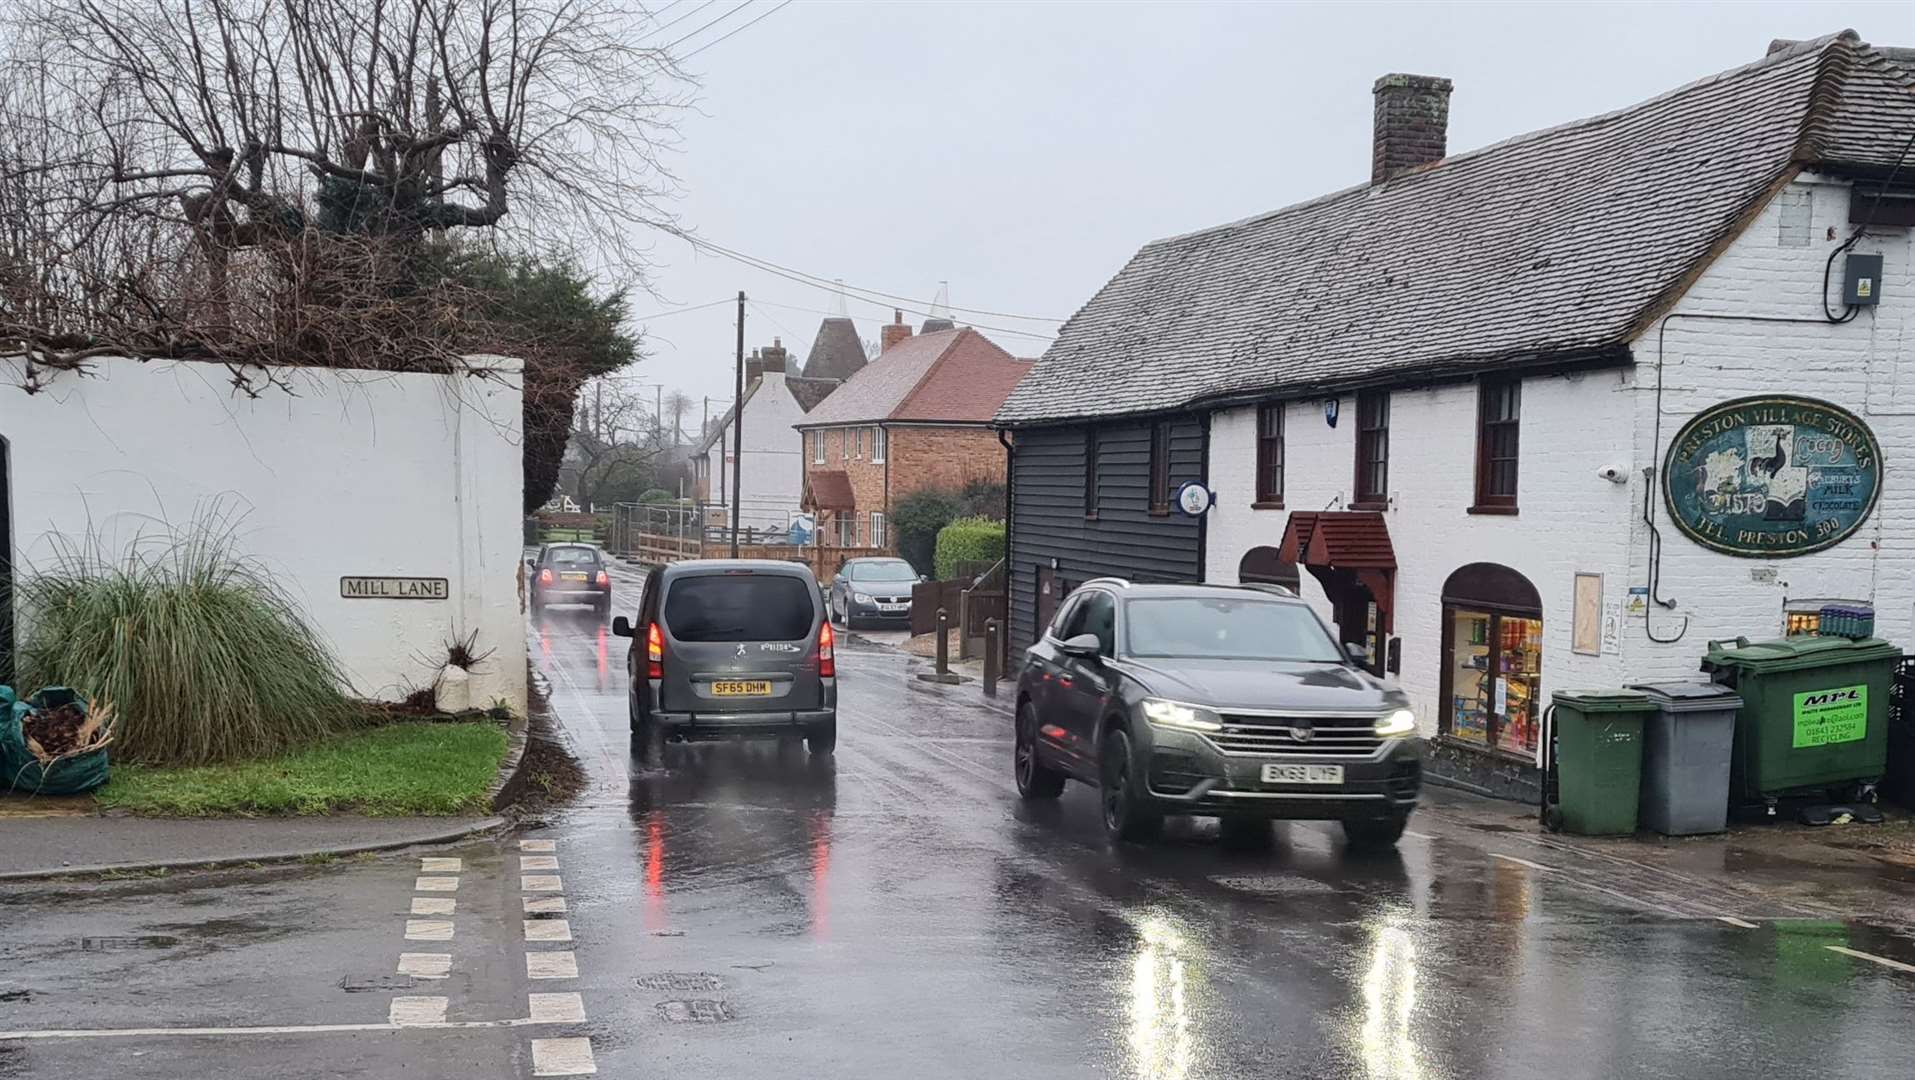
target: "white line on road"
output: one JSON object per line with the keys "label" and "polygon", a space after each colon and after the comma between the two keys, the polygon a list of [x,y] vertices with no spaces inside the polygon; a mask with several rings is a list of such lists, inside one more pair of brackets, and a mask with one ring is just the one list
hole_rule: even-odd
{"label": "white line on road", "polygon": [[419,892],[435,892],[456,891],[460,880],[457,876],[445,877],[422,877],[416,879],[414,889]]}
{"label": "white line on road", "polygon": [[1409,830],[1405,829],[1403,835],[1418,839],[1427,841],[1436,839],[1433,835]]}
{"label": "white line on road", "polygon": [[533,1076],[567,1076],[593,1074],[597,1071],[589,1038],[532,1039]]}
{"label": "white line on road", "polygon": [[1915,973],[1915,966],[1846,947],[1830,945],[1824,947],[1832,951],[1848,956],[1868,961],[1897,970],[1910,973]]}
{"label": "white line on road", "polygon": [[16,1031],[0,1031],[0,1043],[36,1040],[182,1036],[193,1037],[283,1035],[376,1032],[391,1032],[405,1030],[445,1030],[513,1028],[575,1021],[530,1017],[504,1020],[480,1021],[453,1021],[414,1024],[372,1023],[238,1027],[205,1027],[102,1029],[51,1029]]}
{"label": "white line on road", "polygon": [[529,942],[568,942],[573,939],[566,919],[527,919],[523,921],[525,939]]}
{"label": "white line on road", "polygon": [[531,979],[569,979],[579,977],[574,953],[570,951],[550,951],[548,952],[527,952],[526,958],[527,977]]}
{"label": "white line on road", "polygon": [[411,941],[447,941],[453,939],[454,923],[450,920],[408,919],[405,928],[405,939]]}
{"label": "white line on road", "polygon": [[413,897],[409,914],[417,916],[452,916],[456,909],[456,899],[448,897],[429,897],[419,896]]}
{"label": "white line on road", "polygon": [[422,857],[420,869],[421,873],[459,873],[462,869],[462,859],[455,857]]}
{"label": "white line on road", "polygon": [[1718,920],[1737,927],[1745,929],[1759,929],[1758,924],[1732,916],[1720,915],[1716,917]]}
{"label": "white line on road", "polygon": [[1556,872],[1554,868],[1516,857],[1490,851],[1489,857],[1523,866],[1534,870],[1552,873]]}
{"label": "white line on road", "polygon": [[532,914],[563,913],[567,911],[566,899],[562,896],[540,897],[529,897],[523,897],[523,912]]}
{"label": "white line on road", "polygon": [[529,1003],[528,1013],[532,1023],[584,1023],[586,1018],[581,994],[574,992],[532,993],[528,995]]}
{"label": "white line on road", "polygon": [[521,882],[522,892],[558,892],[563,891],[561,879],[558,875],[521,875]]}
{"label": "white line on road", "polygon": [[447,954],[401,953],[397,970],[398,974],[421,979],[443,979],[449,976],[451,961],[451,956]]}
{"label": "white line on road", "polygon": [[557,857],[553,855],[521,855],[520,860],[521,871],[546,870],[555,870],[559,869]]}
{"label": "white line on road", "polygon": [[449,999],[441,996],[397,996],[392,1000],[389,1011],[389,1023],[395,1026],[415,1026],[445,1022]]}
{"label": "white line on road", "polygon": [[547,839],[522,839],[519,844],[520,850],[524,852],[555,852],[555,841]]}

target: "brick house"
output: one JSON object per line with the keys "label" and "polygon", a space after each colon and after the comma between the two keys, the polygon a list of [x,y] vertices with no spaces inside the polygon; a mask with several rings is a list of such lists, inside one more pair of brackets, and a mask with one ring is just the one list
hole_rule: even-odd
{"label": "brick house", "polygon": [[[1311,602],[1337,634],[1410,695],[1438,777],[1533,800],[1539,791],[1541,713],[1552,691],[1694,677],[1709,640],[1811,632],[1830,598],[1874,607],[1881,637],[1915,644],[1915,163],[1915,79],[1895,51],[1873,49],[1850,32],[1803,43],[1778,42],[1767,57],[1627,108],[1446,157],[1449,80],[1391,75],[1377,81],[1370,182],[1246,220],[1147,244],[1063,328],[996,418],[1016,435],[1011,482],[1009,639],[1028,646],[1069,588],[1091,577],[1284,583]],[[1209,509],[1185,514],[1175,496],[1192,482],[1213,493]]]}
{"label": "brick house", "polygon": [[899,314],[882,332],[882,352],[796,424],[804,443],[804,507],[819,512],[819,527],[826,544],[894,549],[888,522],[897,499],[926,488],[956,489],[975,481],[1004,482],[1006,450],[989,423],[1009,393],[1030,368],[1029,360],[1016,358],[972,328],[953,328],[948,321],[927,321],[924,332],[915,336]]}

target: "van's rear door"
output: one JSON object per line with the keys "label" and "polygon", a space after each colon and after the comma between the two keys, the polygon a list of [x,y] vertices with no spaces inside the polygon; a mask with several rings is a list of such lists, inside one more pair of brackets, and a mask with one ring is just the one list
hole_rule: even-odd
{"label": "van's rear door", "polygon": [[815,644],[823,616],[818,591],[807,576],[780,571],[729,568],[667,578],[660,622],[665,641],[660,710],[668,712],[721,713],[778,712],[821,708],[823,695]]}

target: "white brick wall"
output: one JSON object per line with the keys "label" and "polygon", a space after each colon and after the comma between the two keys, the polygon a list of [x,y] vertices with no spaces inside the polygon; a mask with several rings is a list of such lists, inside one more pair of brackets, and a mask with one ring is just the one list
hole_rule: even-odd
{"label": "white brick wall", "polygon": [[[1908,230],[1884,230],[1855,249],[1886,254],[1882,304],[1843,326],[1672,321],[1668,327],[1660,446],[1655,445],[1656,329],[1634,344],[1637,368],[1529,379],[1523,387],[1518,516],[1469,516],[1474,490],[1476,390],[1472,383],[1392,393],[1389,527],[1398,559],[1395,632],[1403,640],[1401,684],[1412,697],[1426,733],[1434,732],[1439,711],[1441,588],[1449,574],[1469,562],[1495,562],[1522,572],[1539,590],[1545,611],[1543,691],[1693,676],[1709,638],[1780,635],[1785,597],[1838,597],[1873,602],[1882,635],[1915,646],[1915,490],[1900,482],[1915,459],[1915,343],[1904,337],[1915,301]],[[1688,417],[1718,401],[1767,391],[1826,398],[1862,416],[1882,443],[1887,474],[1875,513],[1859,533],[1827,552],[1786,560],[1741,560],[1696,546],[1669,524],[1658,490],[1653,498],[1663,546],[1661,594],[1680,605],[1648,620],[1659,638],[1690,622],[1680,641],[1662,646],[1648,641],[1642,619],[1624,619],[1619,648],[1596,658],[1571,652],[1573,578],[1577,572],[1602,574],[1605,601],[1625,599],[1629,586],[1647,584],[1648,534],[1641,521],[1645,465],[1659,465],[1662,449]],[[1354,465],[1355,400],[1345,395],[1335,430],[1325,425],[1321,400],[1291,402],[1286,411],[1286,509],[1253,511],[1255,409],[1234,409],[1213,415],[1209,475],[1219,499],[1209,521],[1206,576],[1235,582],[1240,559],[1251,546],[1278,544],[1290,510],[1341,509],[1350,499]],[[1677,307],[1676,311],[1818,317],[1823,262],[1847,231],[1847,188],[1809,177],[1790,188],[1811,195],[1809,245],[1785,247],[1780,199],[1715,263]],[[1305,570],[1303,593],[1329,618],[1326,599]],[[1610,483],[1596,474],[1610,464],[1627,471],[1627,484]],[[1767,566],[1779,570],[1777,584],[1757,584],[1749,571]]]}

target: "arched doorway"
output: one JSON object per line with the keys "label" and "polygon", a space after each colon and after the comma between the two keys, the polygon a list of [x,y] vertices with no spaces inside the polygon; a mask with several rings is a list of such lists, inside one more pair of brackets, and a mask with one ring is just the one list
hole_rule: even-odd
{"label": "arched doorway", "polygon": [[1525,576],[1508,567],[1491,563],[1475,563],[1461,567],[1449,576],[1442,589],[1441,733],[1460,743],[1534,762],[1543,703],[1540,686],[1543,615],[1539,592]]}
{"label": "arched doorway", "polygon": [[1277,548],[1260,545],[1247,551],[1240,562],[1238,577],[1241,582],[1279,585],[1297,594],[1300,587],[1300,573],[1296,563],[1283,560]]}

